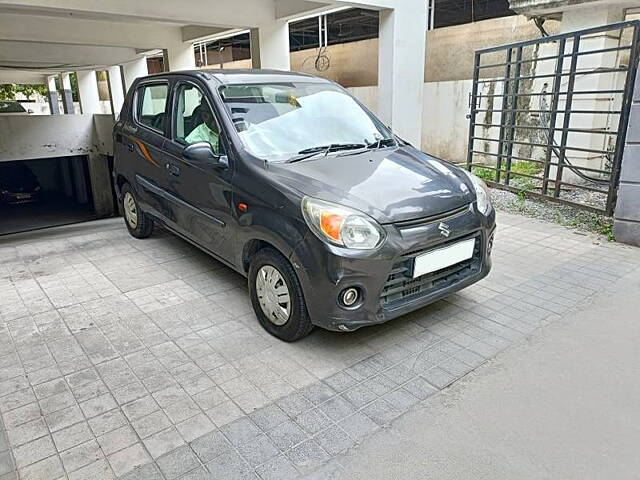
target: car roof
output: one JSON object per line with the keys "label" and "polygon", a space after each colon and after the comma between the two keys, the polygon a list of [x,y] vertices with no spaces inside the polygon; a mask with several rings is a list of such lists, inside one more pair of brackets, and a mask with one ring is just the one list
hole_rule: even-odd
{"label": "car roof", "polygon": [[140,78],[140,80],[155,78],[168,78],[174,76],[189,76],[206,79],[211,79],[216,81],[221,84],[281,83],[282,82],[299,82],[328,83],[328,80],[308,74],[288,71],[263,69],[204,69],[200,70],[189,70],[170,72],[164,72]]}

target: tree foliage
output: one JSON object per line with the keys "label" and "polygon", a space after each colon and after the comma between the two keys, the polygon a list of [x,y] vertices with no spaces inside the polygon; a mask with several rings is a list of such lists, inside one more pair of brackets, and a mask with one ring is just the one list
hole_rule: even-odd
{"label": "tree foliage", "polygon": [[20,84],[2,84],[0,87],[0,100],[15,100],[18,93],[23,93],[28,101],[32,100],[31,97],[35,94],[39,94],[43,96],[47,95],[47,85]]}

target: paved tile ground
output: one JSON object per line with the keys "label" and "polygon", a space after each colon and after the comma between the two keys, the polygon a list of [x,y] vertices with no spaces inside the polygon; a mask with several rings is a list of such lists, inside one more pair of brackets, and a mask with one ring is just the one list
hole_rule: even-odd
{"label": "paved tile ground", "polygon": [[324,475],[323,464],[542,325],[553,321],[612,281],[640,266],[639,250],[614,244],[600,244],[555,225],[501,213],[492,274],[480,283],[427,308],[391,322],[347,335],[319,330],[297,344],[285,344],[264,333],[252,313],[243,278],[177,238],[158,230],[151,239],[139,241],[130,237],[119,219],[25,236],[5,238],[0,244],[0,420],[0,480],[113,479],[279,479]]}

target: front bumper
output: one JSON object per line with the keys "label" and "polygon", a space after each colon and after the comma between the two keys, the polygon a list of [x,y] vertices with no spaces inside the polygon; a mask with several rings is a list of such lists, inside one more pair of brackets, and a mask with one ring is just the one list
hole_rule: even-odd
{"label": "front bumper", "polygon": [[[423,307],[472,284],[485,277],[491,269],[490,247],[495,230],[495,213],[493,209],[486,217],[477,212],[473,204],[467,211],[445,218],[408,225],[384,225],[387,235],[385,243],[373,252],[351,250],[326,244],[310,233],[293,252],[290,258],[301,282],[309,314],[313,324],[330,330],[349,331],[368,325],[383,323]],[[470,238],[476,238],[474,257],[453,267],[412,279],[409,272],[400,273],[403,265],[412,265],[412,258],[427,251]],[[339,294],[347,287],[356,287],[360,293],[360,299],[354,307],[348,308],[339,302]],[[445,221],[451,233],[448,238],[444,237],[438,227]]]}
{"label": "front bumper", "polygon": [[0,196],[0,202],[9,205],[16,205],[32,203],[38,202],[40,198],[40,192],[3,192]]}

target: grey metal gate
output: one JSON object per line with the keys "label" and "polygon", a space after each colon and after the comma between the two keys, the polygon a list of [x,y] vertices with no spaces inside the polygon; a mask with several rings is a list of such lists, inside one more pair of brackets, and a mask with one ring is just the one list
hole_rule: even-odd
{"label": "grey metal gate", "polygon": [[621,23],[476,51],[470,102],[470,122],[467,167],[496,187],[540,197],[609,215],[613,213],[633,87],[638,64],[640,20]]}

